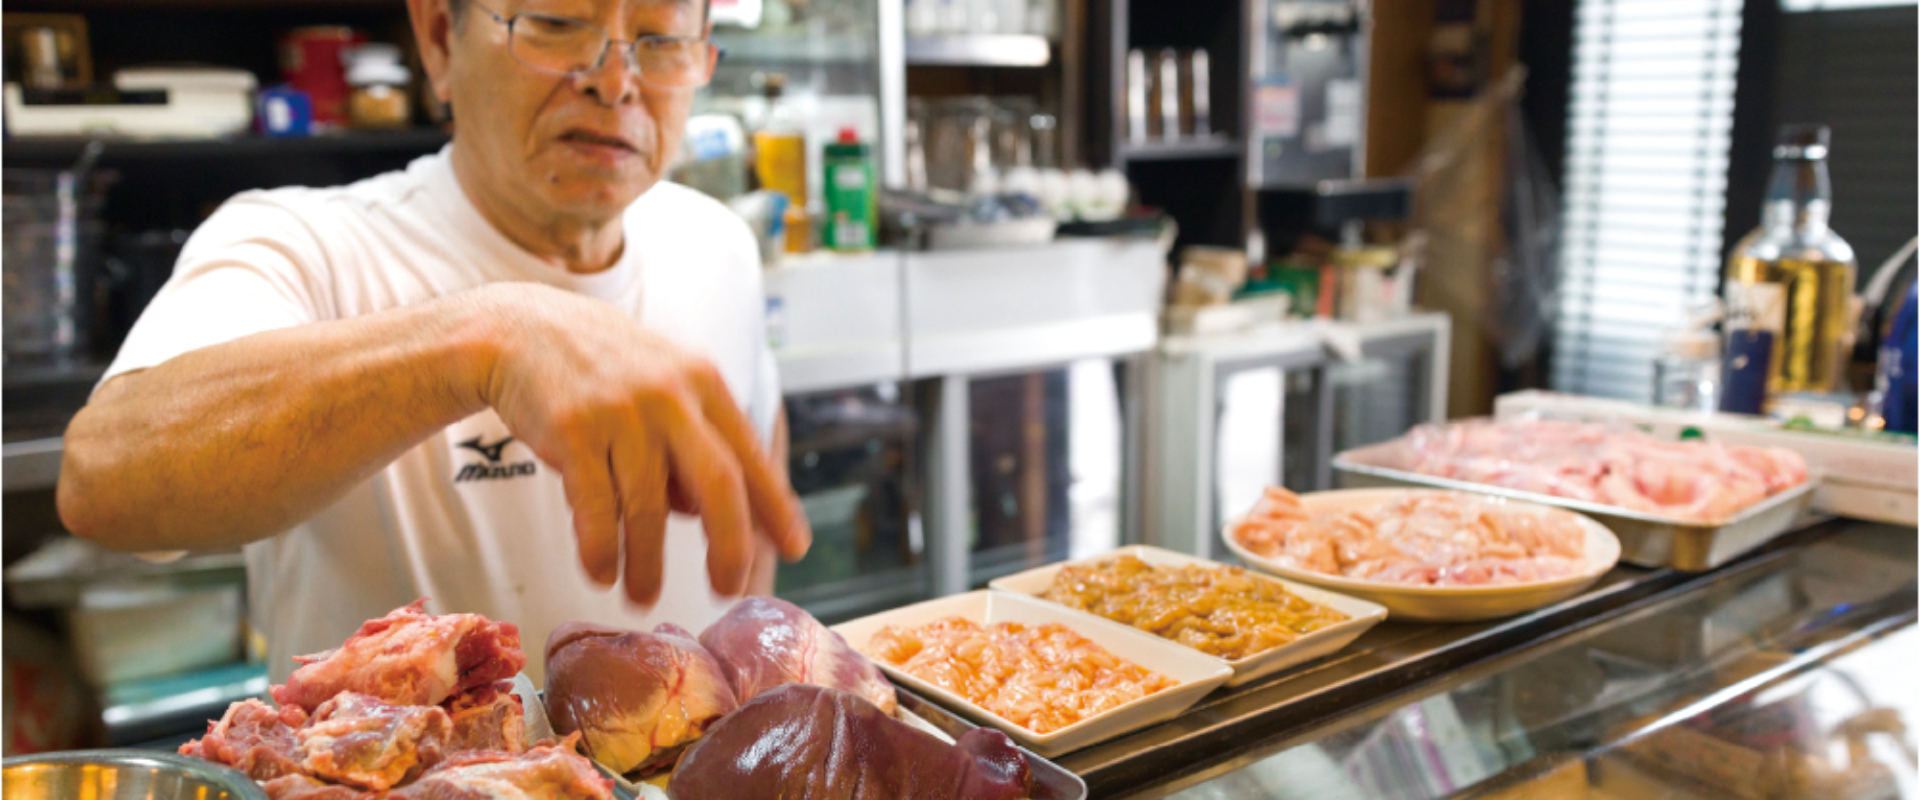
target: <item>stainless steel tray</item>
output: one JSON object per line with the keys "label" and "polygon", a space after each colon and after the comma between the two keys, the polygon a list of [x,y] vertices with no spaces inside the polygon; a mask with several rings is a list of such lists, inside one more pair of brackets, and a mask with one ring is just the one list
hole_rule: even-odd
{"label": "stainless steel tray", "polygon": [[[1075,774],[1024,748],[1020,748],[1027,759],[1030,768],[1033,786],[1029,800],[1085,800],[1089,795],[1085,783]],[[917,695],[895,683],[896,696],[900,706],[912,712],[956,739],[968,731],[978,726]]]}
{"label": "stainless steel tray", "polygon": [[[1086,800],[1089,796],[1085,783],[1073,773],[1024,748],[1018,748],[1028,761],[1034,790],[1027,800]],[[895,691],[899,705],[955,739],[977,726],[962,718],[896,684]],[[545,715],[544,691],[536,691],[523,675],[515,677],[516,693],[521,695],[523,706],[530,695],[539,709],[537,722],[530,717],[528,735],[537,738],[553,735]],[[617,800],[641,800],[637,788],[622,777],[597,762],[592,762],[595,768],[615,783],[614,794]]]}
{"label": "stainless steel tray", "polygon": [[1390,442],[1342,452],[1332,462],[1340,488],[1405,487],[1457,490],[1563,508],[1585,514],[1609,528],[1622,542],[1621,560],[1636,565],[1694,571],[1710,569],[1751,550],[1793,528],[1808,512],[1819,477],[1812,475],[1800,485],[1771,496],[1728,519],[1712,523],[1663,517],[1579,500],[1421,474],[1392,467],[1394,444]]}

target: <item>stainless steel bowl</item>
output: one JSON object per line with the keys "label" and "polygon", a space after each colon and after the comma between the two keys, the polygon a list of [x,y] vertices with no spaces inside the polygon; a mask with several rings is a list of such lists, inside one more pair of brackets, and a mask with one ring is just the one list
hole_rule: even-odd
{"label": "stainless steel bowl", "polygon": [[7,800],[235,800],[268,800],[264,791],[247,776],[231,768],[171,753],[133,750],[86,750],[6,758],[0,765],[4,773],[4,795]]}

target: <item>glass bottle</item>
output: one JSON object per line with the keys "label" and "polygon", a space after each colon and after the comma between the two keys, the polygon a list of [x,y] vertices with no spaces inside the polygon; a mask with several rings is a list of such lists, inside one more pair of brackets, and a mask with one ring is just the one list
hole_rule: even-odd
{"label": "glass bottle", "polygon": [[[1829,228],[1831,191],[1826,160],[1830,130],[1824,125],[1790,125],[1782,127],[1774,153],[1774,168],[1763,208],[1761,225],[1737,243],[1730,258],[1725,279],[1727,393],[1723,410],[1755,413],[1781,392],[1833,392],[1846,372],[1855,318],[1855,256],[1849,244]],[[1765,398],[1756,398],[1735,388],[1759,382],[1739,380],[1739,371],[1756,371],[1765,363]]]}

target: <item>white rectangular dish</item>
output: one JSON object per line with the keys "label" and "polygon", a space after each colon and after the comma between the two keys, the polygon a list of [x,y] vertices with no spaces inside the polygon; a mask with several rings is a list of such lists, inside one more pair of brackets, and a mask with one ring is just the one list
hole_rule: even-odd
{"label": "white rectangular dish", "polygon": [[[1233,671],[1224,661],[1121,624],[1025,596],[989,590],[978,591],[928,601],[832,626],[854,649],[868,655],[891,678],[977,722],[998,728],[1032,751],[1049,758],[1173,718],[1232,677]],[[1175,681],[1176,685],[1046,734],[1038,734],[871,655],[869,644],[874,635],[886,626],[914,627],[955,615],[984,626],[1005,622],[1039,625],[1058,622],[1114,655]]]}
{"label": "white rectangular dish", "polygon": [[[1388,616],[1388,610],[1379,604],[1249,570],[1250,577],[1276,584],[1307,601],[1345,614],[1349,620],[1311,632],[1290,643],[1226,663],[1235,671],[1233,677],[1226,682],[1226,686],[1238,686],[1288,668],[1338,651]],[[1200,566],[1214,568],[1228,568],[1222,564],[1182,553],[1144,545],[1135,545],[1121,548],[1099,556],[1044,566],[1000,578],[989,583],[989,588],[1037,598],[1045,593],[1063,567],[1095,564],[1123,555],[1131,555],[1153,566],[1164,567]]]}

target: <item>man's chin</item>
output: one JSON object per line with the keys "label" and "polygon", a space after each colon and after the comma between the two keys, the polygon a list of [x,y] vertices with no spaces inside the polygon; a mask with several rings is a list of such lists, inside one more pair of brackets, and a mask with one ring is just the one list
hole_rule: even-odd
{"label": "man's chin", "polygon": [[556,208],[572,215],[589,218],[612,218],[620,214],[660,179],[648,170],[644,175],[619,175],[589,174],[563,175],[545,187],[549,202]]}

